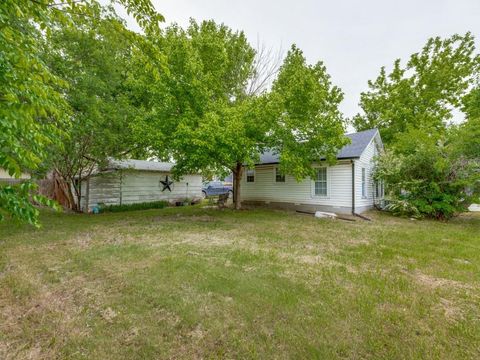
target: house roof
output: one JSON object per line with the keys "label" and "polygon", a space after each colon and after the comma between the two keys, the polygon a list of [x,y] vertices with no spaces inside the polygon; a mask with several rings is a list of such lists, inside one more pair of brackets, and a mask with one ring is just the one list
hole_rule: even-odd
{"label": "house roof", "polygon": [[[365,149],[371,141],[378,133],[378,129],[371,129],[367,130],[349,134],[345,135],[352,141],[346,145],[339,151],[337,155],[337,159],[350,159],[359,158],[362,154]],[[266,151],[260,155],[260,162],[256,165],[265,164],[275,164],[279,163],[280,156],[276,153],[271,151]]]}
{"label": "house roof", "polygon": [[174,165],[173,163],[165,162],[138,160],[129,159],[127,160],[110,160],[109,165],[110,168],[119,169],[128,169],[148,171],[161,171],[166,172],[170,171]]}

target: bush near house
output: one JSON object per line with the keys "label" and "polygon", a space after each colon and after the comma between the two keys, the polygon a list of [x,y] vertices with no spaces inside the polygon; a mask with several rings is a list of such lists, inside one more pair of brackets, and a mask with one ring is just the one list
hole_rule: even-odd
{"label": "bush near house", "polygon": [[149,202],[129,204],[116,205],[100,206],[100,212],[121,212],[139,210],[158,209],[162,209],[170,205],[168,201],[157,201],[155,202]]}
{"label": "bush near house", "polygon": [[[393,151],[384,154],[378,158],[374,178],[386,182],[390,203],[387,208],[395,214],[417,217],[429,217],[442,220],[447,219],[467,210],[472,203],[477,203],[480,199],[480,159],[476,153],[471,154],[464,148],[467,140],[465,133],[472,133],[474,122],[470,121],[460,126],[456,129],[452,129],[445,135],[434,137],[420,131],[410,131],[401,137]],[[471,148],[476,144],[480,143],[480,139],[472,138],[470,142]]]}

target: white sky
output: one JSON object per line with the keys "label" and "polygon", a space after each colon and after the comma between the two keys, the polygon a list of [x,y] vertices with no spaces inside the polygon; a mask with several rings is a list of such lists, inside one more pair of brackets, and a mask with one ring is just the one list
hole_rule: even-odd
{"label": "white sky", "polygon": [[[367,88],[367,80],[376,78],[382,65],[390,67],[396,58],[407,59],[411,53],[419,51],[428,38],[437,35],[444,37],[457,33],[472,32],[476,38],[477,50],[480,50],[480,0],[344,0],[318,1],[310,0],[255,0],[232,1],[222,0],[152,0],[156,8],[166,19],[166,25],[175,22],[185,27],[190,17],[200,20],[209,19],[224,23],[235,30],[244,30],[252,45],[256,47],[257,37],[268,47],[288,49],[293,42],[303,50],[310,64],[321,60],[325,63],[334,83],[342,88],[345,94],[341,109],[348,118],[359,111],[358,104],[360,93]],[[127,20],[131,29],[139,29],[132,20]]]}

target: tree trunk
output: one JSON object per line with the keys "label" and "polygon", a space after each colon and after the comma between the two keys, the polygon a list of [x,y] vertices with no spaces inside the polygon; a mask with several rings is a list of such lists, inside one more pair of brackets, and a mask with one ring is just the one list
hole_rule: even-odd
{"label": "tree trunk", "polygon": [[70,181],[65,181],[64,186],[64,188],[68,198],[69,198],[71,203],[71,207],[70,208],[74,211],[78,211],[79,207],[76,200],[75,199],[76,196],[78,200],[78,194],[76,191],[74,196],[72,189],[73,180],[68,180]]}
{"label": "tree trunk", "polygon": [[81,204],[81,184],[82,179],[80,177],[78,183],[78,188],[76,187],[77,202],[76,211],[80,212],[82,211]]}
{"label": "tree trunk", "polygon": [[237,162],[235,169],[233,170],[234,180],[234,207],[236,210],[240,210],[241,208],[240,192],[241,188],[241,181],[243,169],[242,163],[241,162]]}
{"label": "tree trunk", "polygon": [[74,209],[75,204],[74,197],[68,182],[63,178],[58,170],[55,170],[53,174],[54,191],[53,198],[55,200],[62,205],[70,209]]}

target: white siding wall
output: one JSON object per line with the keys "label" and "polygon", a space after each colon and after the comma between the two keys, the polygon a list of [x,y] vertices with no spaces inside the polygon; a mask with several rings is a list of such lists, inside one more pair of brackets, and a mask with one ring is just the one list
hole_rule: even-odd
{"label": "white siding wall", "polygon": [[279,183],[275,182],[275,166],[271,165],[265,165],[257,166],[255,170],[255,183],[250,183],[246,182],[246,171],[243,172],[241,188],[241,199],[248,201],[259,201],[282,202],[296,204],[302,204],[319,205],[351,208],[351,166],[350,162],[340,162],[333,166],[327,166],[327,178],[328,192],[327,197],[314,196],[313,185],[313,181],[309,178],[297,183],[294,177],[287,175],[284,183]]}
{"label": "white siding wall", "polygon": [[[120,202],[120,172],[112,172],[97,175],[90,178],[88,188],[88,204],[90,209],[98,204],[113,205],[118,205]],[[82,196],[81,207],[83,211],[86,207],[87,185],[87,181],[83,181],[81,190]]]}
{"label": "white siding wall", "polygon": [[[181,199],[199,197],[203,194],[201,192],[202,186],[202,177],[199,175],[189,175],[185,176],[179,181],[174,181],[170,174],[161,172],[143,171],[125,171],[122,177],[122,204],[128,204],[142,202],[149,202],[163,200]],[[167,174],[173,183],[171,192],[167,190],[162,192],[163,186],[159,181],[164,181]]]}
{"label": "white siding wall", "polygon": [[[340,161],[335,165],[327,168],[328,190],[328,197],[322,197],[314,196],[313,189],[313,182],[310,178],[297,183],[294,178],[287,175],[285,183],[275,183],[275,165],[260,165],[255,168],[255,183],[246,183],[246,170],[242,176],[241,199],[247,201],[283,202],[283,203],[315,205],[341,208],[350,211],[352,203],[352,166],[350,161]],[[360,158],[354,160],[355,166],[355,202],[356,212],[361,212],[374,205],[374,182],[372,177],[374,168],[374,158],[377,154],[377,138],[374,138],[366,148]],[[365,168],[366,186],[366,194],[362,197],[362,168]]]}
{"label": "white siding wall", "polygon": [[[355,186],[356,198],[355,205],[356,207],[373,206],[374,196],[374,182],[372,177],[373,173],[374,165],[373,161],[378,152],[377,152],[375,139],[374,138],[364,151],[362,155],[359,159],[355,161]],[[362,168],[365,168],[366,174],[366,195],[364,198],[362,195]]]}
{"label": "white siding wall", "polygon": [[[7,171],[2,168],[0,168],[0,179],[16,179],[16,178],[9,175]],[[25,173],[22,173],[19,179],[30,179],[30,175]]]}
{"label": "white siding wall", "polygon": [[[147,171],[124,170],[94,176],[89,179],[89,197],[88,204],[90,209],[94,206],[103,203],[107,205],[112,205],[127,204],[165,200],[170,201],[198,198],[202,196],[202,177],[199,175],[186,175],[179,181],[174,181],[170,174],[165,172]],[[162,192],[163,186],[159,181],[164,181],[167,174],[173,183],[171,192],[167,190]],[[85,209],[85,199],[87,191],[87,185],[85,181],[82,185],[82,209]]]}

